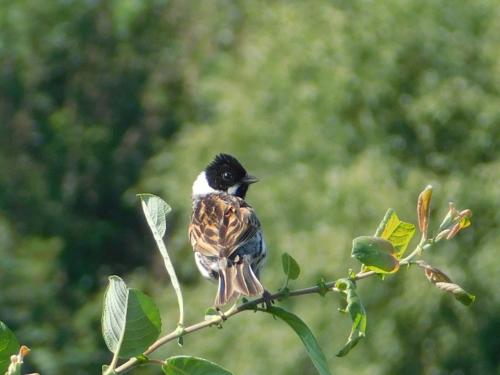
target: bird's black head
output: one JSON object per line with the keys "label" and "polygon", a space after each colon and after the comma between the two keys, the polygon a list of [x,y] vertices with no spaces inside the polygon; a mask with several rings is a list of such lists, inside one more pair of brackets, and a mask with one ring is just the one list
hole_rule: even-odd
{"label": "bird's black head", "polygon": [[226,192],[230,194],[245,198],[245,197],[249,184],[259,181],[254,176],[249,175],[237,159],[230,155],[226,154],[218,154],[215,158],[205,169],[206,178],[209,186],[213,189]]}

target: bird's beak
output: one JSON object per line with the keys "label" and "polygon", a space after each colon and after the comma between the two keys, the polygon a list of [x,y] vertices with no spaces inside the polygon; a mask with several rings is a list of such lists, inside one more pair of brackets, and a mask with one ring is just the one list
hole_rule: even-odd
{"label": "bird's beak", "polygon": [[259,178],[256,177],[248,174],[243,178],[243,182],[247,184],[251,184],[255,183],[259,181]]}

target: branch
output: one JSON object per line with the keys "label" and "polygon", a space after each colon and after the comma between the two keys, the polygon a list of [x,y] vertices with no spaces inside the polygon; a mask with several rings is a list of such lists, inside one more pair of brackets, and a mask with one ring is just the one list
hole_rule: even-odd
{"label": "branch", "polygon": [[[181,332],[177,329],[170,333],[160,338],[149,347],[144,353],[145,356],[149,355],[165,344],[178,338],[211,326],[218,325],[224,321],[244,311],[256,311],[259,304],[265,304],[268,298],[262,297],[246,302],[239,305],[235,305],[227,311],[218,316],[215,316],[211,319],[207,319],[186,327]],[[282,290],[268,296],[272,300],[278,300],[323,292],[328,291],[341,292],[335,286],[336,281],[330,281],[321,286],[314,286],[290,291],[286,290]],[[136,366],[146,363],[142,361],[140,362],[136,358],[132,358],[115,369],[116,374],[122,374],[127,372]],[[373,271],[359,272],[350,279],[354,281],[365,279],[377,274]],[[400,262],[403,264],[412,265],[411,259],[418,253],[419,244],[416,250]],[[148,360],[147,362],[155,360]]]}
{"label": "branch", "polygon": [[[368,268],[375,269],[384,274],[398,272],[403,264],[409,267],[415,264],[425,269],[427,278],[439,288],[452,294],[461,302],[468,305],[474,301],[474,297],[455,284],[441,271],[420,260],[415,259],[442,239],[448,240],[455,236],[460,230],[469,226],[472,213],[469,209],[460,211],[450,202],[449,210],[438,230],[438,235],[434,238],[428,238],[428,228],[430,216],[430,203],[432,192],[432,188],[429,184],[418,197],[417,206],[418,223],[421,235],[420,241],[411,253],[404,258],[400,259],[415,231],[415,225],[400,221],[393,209],[388,209],[374,236],[361,236],[353,241],[352,255],[363,264],[362,270],[355,274],[350,271],[348,278],[329,282],[322,281],[311,287],[290,291],[287,287],[289,279],[296,279],[301,271],[297,264],[293,271],[291,256],[283,257],[283,269],[287,277],[284,287],[274,294],[264,296],[232,307],[227,311],[186,327],[182,327],[183,313],[181,306],[181,321],[177,329],[158,339],[139,357],[130,359],[115,369],[115,374],[122,374],[142,364],[163,364],[164,362],[146,357],[159,348],[169,342],[210,326],[220,326],[222,322],[241,312],[249,310],[258,311],[265,311],[259,304],[266,304],[267,309],[270,300],[283,300],[288,298],[317,293],[321,295],[333,291],[346,294],[347,308],[353,320],[352,330],[347,343],[338,355],[345,355],[364,335],[366,324],[366,313],[354,290],[353,283],[380,274]],[[159,233],[164,234],[164,221],[158,223]],[[159,197],[158,199],[164,206],[170,208]],[[351,288],[343,287],[348,283]],[[388,254],[390,262],[386,262]]]}

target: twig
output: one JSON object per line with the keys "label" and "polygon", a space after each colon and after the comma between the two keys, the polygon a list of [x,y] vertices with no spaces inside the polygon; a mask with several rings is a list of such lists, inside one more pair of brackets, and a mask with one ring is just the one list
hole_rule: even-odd
{"label": "twig", "polygon": [[[247,310],[256,310],[257,306],[266,302],[267,298],[261,297],[256,299],[246,302],[231,309],[219,316],[215,316],[211,319],[205,320],[186,327],[182,332],[174,331],[160,338],[149,347],[143,354],[147,356],[163,345],[180,337],[197,331],[210,326],[217,325],[235,315]],[[323,287],[317,286],[290,291],[280,291],[271,295],[270,300],[276,300],[288,297],[294,297],[309,294],[317,293],[325,288],[330,291],[339,291],[335,287],[335,282],[330,282],[325,284]],[[139,362],[136,358],[132,358],[115,369],[116,374],[124,373]]]}
{"label": "twig", "polygon": [[[149,347],[144,353],[146,356],[152,353],[165,344],[178,338],[192,333],[210,326],[219,325],[225,320],[244,311],[257,310],[259,304],[265,303],[267,299],[262,297],[246,302],[232,308],[225,313],[219,316],[215,316],[211,319],[204,320],[186,327],[180,332],[176,330],[160,338]],[[325,291],[331,291],[340,292],[335,286],[336,281],[332,281],[320,286],[316,286],[290,291],[280,291],[271,295],[270,300],[277,300],[290,297],[296,297],[309,294],[313,294]],[[132,358],[115,369],[116,374],[122,374],[141,364],[136,358]],[[361,280],[377,274],[373,271],[367,271],[365,272],[359,272],[350,279],[354,281]],[[413,264],[412,260],[419,252],[421,245],[420,243],[415,250],[407,257],[400,262],[410,266]]]}

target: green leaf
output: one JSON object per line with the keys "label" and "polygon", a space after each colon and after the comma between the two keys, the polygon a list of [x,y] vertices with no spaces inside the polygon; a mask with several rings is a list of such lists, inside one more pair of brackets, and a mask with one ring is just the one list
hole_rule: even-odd
{"label": "green leaf", "polygon": [[279,318],[285,322],[295,331],[302,341],[311,360],[318,371],[322,375],[331,374],[324,354],[314,336],[307,325],[296,315],[278,307],[273,306],[263,311],[269,313],[270,313],[274,316]]}
{"label": "green leaf", "polygon": [[392,243],[395,249],[395,255],[397,259],[400,259],[404,253],[409,243],[415,234],[416,228],[414,224],[404,222],[400,220],[395,212],[392,209],[388,218],[384,218],[385,224],[380,224],[384,226],[380,237],[387,240]]}
{"label": "green leaf", "polygon": [[142,354],[139,354],[139,355],[135,357],[138,363],[140,364],[144,364],[148,363],[149,359],[146,355]]}
{"label": "green leaf", "polygon": [[167,359],[165,364],[162,367],[164,374],[169,375],[232,375],[232,373],[218,365],[205,359],[188,356],[175,356]]}
{"label": "green leaf", "polygon": [[365,337],[366,327],[367,323],[366,312],[360,298],[357,293],[355,283],[348,279],[340,279],[336,281],[336,287],[341,290],[346,294],[347,305],[345,309],[340,311],[349,313],[352,323],[351,331],[347,341],[343,348],[336,354],[339,357],[345,356],[361,339]]}
{"label": "green leaf", "polygon": [[165,201],[158,197],[152,194],[143,193],[137,195],[141,200],[143,210],[147,221],[154,235],[155,239],[162,239],[165,233],[166,229],[166,216],[170,213],[172,209]]}
{"label": "green leaf", "polygon": [[300,267],[296,261],[292,256],[285,252],[285,253],[282,254],[282,267],[284,272],[290,280],[295,280],[299,277],[300,273]]}
{"label": "green leaf", "polygon": [[361,236],[353,239],[352,257],[357,259],[369,269],[379,273],[395,273],[399,268],[399,262],[394,255],[395,250],[391,242],[382,238],[367,236]]}
{"label": "green leaf", "polygon": [[121,358],[127,358],[139,355],[157,339],[160,333],[161,327],[161,319],[158,309],[152,299],[138,290],[128,288],[121,278],[112,275],[109,279],[109,284],[105,294],[102,321],[102,331],[104,339],[109,350],[117,355]]}
{"label": "green leaf", "polygon": [[16,337],[12,331],[0,320],[0,374],[3,374],[7,371],[10,364],[10,357],[13,355],[17,355],[20,347]]}
{"label": "green leaf", "polygon": [[210,307],[205,310],[205,315],[204,319],[207,320],[211,320],[215,317],[221,316],[220,315],[220,314],[215,308],[211,307]]}
{"label": "green leaf", "polygon": [[144,214],[155,239],[158,248],[163,258],[165,267],[170,278],[177,297],[179,309],[179,319],[178,326],[184,326],[184,309],[182,291],[173,265],[164,242],[163,243],[163,238],[166,228],[166,217],[171,210],[170,206],[160,198],[154,195],[145,193],[136,195],[140,198]]}
{"label": "green leaf", "polygon": [[337,352],[336,356],[338,357],[342,357],[348,354],[352,348],[354,348],[363,337],[364,339],[364,335],[357,334],[353,335],[353,332],[356,332],[355,331],[351,331],[351,335],[349,336],[348,340],[342,349]]}

